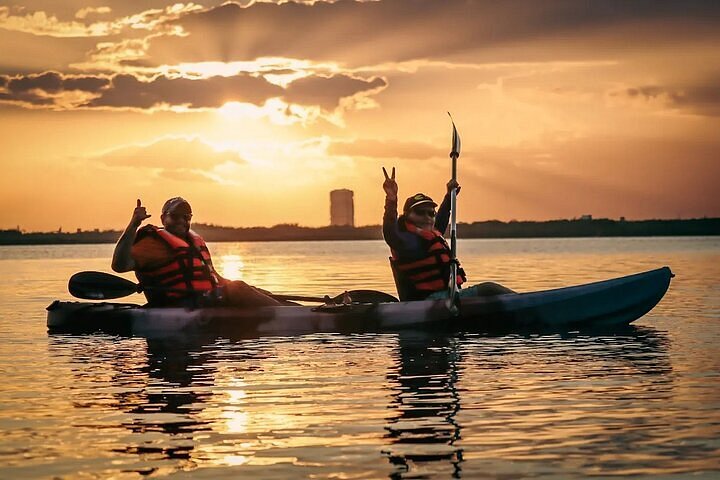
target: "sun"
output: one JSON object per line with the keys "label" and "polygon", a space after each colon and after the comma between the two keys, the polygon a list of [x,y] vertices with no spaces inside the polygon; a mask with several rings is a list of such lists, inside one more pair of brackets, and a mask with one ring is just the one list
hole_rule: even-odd
{"label": "sun", "polygon": [[298,124],[305,125],[316,122],[323,114],[318,107],[309,107],[293,104],[289,104],[279,98],[270,98],[263,105],[259,106],[248,103],[244,103],[233,101],[226,102],[219,108],[215,111],[226,120],[238,121],[236,120],[255,120],[266,119],[275,126],[289,126]]}
{"label": "sun", "polygon": [[217,111],[218,114],[226,119],[234,120],[243,119],[260,119],[263,115],[262,108],[256,106],[256,105],[234,101],[230,101],[223,104]]}

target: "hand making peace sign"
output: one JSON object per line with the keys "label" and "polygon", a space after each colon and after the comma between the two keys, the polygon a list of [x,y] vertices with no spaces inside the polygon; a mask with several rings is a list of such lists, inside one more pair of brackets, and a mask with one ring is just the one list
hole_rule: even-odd
{"label": "hand making peace sign", "polygon": [[385,179],[383,184],[383,188],[385,192],[387,197],[392,200],[397,200],[398,186],[395,180],[395,167],[392,168],[392,173],[389,177],[385,167],[382,167]]}

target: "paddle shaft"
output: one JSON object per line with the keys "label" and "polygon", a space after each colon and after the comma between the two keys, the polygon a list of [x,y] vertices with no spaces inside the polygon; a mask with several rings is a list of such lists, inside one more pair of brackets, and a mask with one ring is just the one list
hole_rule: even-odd
{"label": "paddle shaft", "polygon": [[[450,194],[451,218],[450,232],[451,236],[450,249],[451,258],[449,286],[449,297],[453,302],[457,291],[457,226],[456,222],[457,204],[457,189],[453,188]],[[457,162],[458,154],[454,152],[451,153],[452,163],[452,180],[455,181],[457,177]]]}
{"label": "paddle shaft", "polygon": [[[450,275],[448,287],[449,293],[448,299],[450,310],[457,314],[457,307],[455,304],[455,298],[458,290],[457,281],[458,264],[457,259],[457,188],[453,187],[450,193],[451,223],[450,228],[451,241],[450,244]],[[461,145],[460,138],[453,120],[449,112],[453,129],[452,136],[452,146],[450,154],[451,161],[451,175],[453,184],[457,183],[457,163],[460,153]]]}
{"label": "paddle shaft", "polygon": [[332,300],[328,298],[322,297],[318,297],[298,295],[269,294],[268,296],[278,300],[296,301],[317,302],[324,302]]}
{"label": "paddle shaft", "polygon": [[[457,252],[457,226],[456,222],[457,202],[457,189],[453,188],[450,195],[451,215],[451,224],[450,228],[451,238],[451,259],[455,261]],[[458,154],[451,154],[452,162],[452,180],[456,182],[457,176],[457,162]]]}

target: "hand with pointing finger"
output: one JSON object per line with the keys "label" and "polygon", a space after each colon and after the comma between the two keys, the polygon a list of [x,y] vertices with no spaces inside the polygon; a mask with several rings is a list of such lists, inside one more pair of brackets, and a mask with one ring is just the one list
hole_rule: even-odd
{"label": "hand with pointing finger", "polygon": [[138,226],[146,219],[152,215],[147,214],[146,208],[141,204],[141,200],[137,198],[137,205],[133,212],[132,218],[131,220],[131,224]]}
{"label": "hand with pointing finger", "polygon": [[385,192],[388,199],[395,201],[397,200],[398,186],[395,180],[395,167],[392,168],[392,173],[390,177],[385,168],[386,167],[382,167],[385,179],[383,184],[383,188]]}

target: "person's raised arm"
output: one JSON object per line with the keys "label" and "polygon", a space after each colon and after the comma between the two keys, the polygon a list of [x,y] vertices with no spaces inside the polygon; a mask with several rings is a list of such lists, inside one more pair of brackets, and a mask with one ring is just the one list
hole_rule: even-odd
{"label": "person's raised arm", "polygon": [[398,186],[395,177],[395,168],[393,168],[390,176],[383,166],[383,172],[385,176],[383,187],[386,194],[385,205],[383,220],[383,236],[388,246],[397,251],[405,251],[415,247],[415,236],[406,232],[401,232],[398,223]]}
{"label": "person's raised arm", "polygon": [[437,211],[435,223],[435,228],[439,231],[444,233],[448,226],[450,218],[450,195],[453,189],[456,189],[456,196],[460,191],[460,186],[456,180],[452,179],[447,183],[447,192]]}
{"label": "person's raised arm", "polygon": [[385,179],[383,185],[383,189],[386,193],[383,220],[383,235],[389,246],[394,247],[399,240],[397,222],[398,212],[397,214],[398,186],[395,179],[395,167],[392,168],[392,174],[389,176],[384,166],[382,168]]}
{"label": "person's raised arm", "polygon": [[394,201],[396,204],[397,202],[398,186],[395,177],[395,167],[392,168],[392,173],[389,177],[385,167],[382,167],[385,179],[383,184],[383,188],[386,194],[386,200]]}
{"label": "person's raised arm", "polygon": [[143,221],[151,216],[147,214],[146,209],[141,203],[141,199],[137,199],[137,205],[133,212],[133,214],[129,223],[116,244],[112,260],[112,269],[116,272],[120,273],[135,270],[135,263],[131,255],[131,250],[135,240],[137,230]]}

